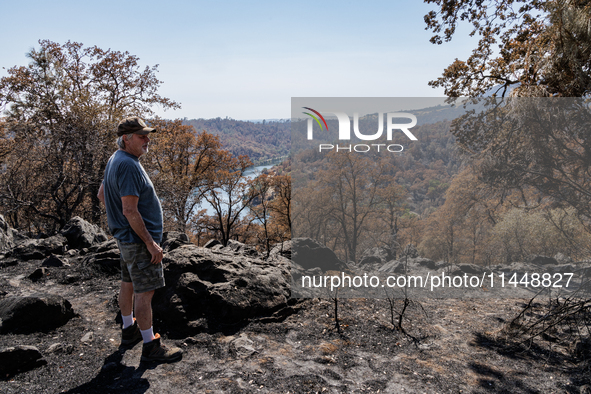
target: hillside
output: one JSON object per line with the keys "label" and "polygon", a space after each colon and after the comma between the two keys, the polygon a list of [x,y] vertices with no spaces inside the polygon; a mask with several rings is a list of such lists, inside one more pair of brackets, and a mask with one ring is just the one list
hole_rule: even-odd
{"label": "hillside", "polygon": [[288,155],[291,147],[290,130],[290,124],[289,120],[281,121],[263,121],[259,123],[255,122],[236,120],[229,118],[218,118],[212,119],[184,119],[183,123],[194,127],[198,132],[204,130],[209,133],[219,137],[224,147],[235,155],[247,155],[256,164],[261,161]]}

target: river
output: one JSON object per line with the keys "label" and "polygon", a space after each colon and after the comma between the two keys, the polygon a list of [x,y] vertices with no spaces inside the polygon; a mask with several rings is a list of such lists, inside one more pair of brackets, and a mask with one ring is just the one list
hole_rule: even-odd
{"label": "river", "polygon": [[[246,170],[245,174],[245,178],[252,179],[257,176],[265,169],[273,168],[274,164],[267,165],[257,166]],[[210,216],[215,214],[215,213],[211,205],[204,199],[202,199],[201,203],[195,210],[195,212],[200,211],[198,210],[206,209],[206,214]],[[244,210],[241,215],[241,217],[246,215],[248,212],[248,210]],[[223,193],[222,198],[225,200],[227,197],[226,193]]]}

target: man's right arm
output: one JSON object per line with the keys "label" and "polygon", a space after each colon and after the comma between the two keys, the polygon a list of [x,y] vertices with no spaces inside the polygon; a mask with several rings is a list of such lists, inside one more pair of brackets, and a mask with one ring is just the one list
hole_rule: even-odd
{"label": "man's right arm", "polygon": [[146,227],[137,207],[139,199],[139,197],[132,195],[121,197],[122,201],[123,215],[125,216],[134,232],[139,236],[146,245],[152,257],[151,262],[154,264],[159,263],[163,258],[163,252],[161,248],[153,239]]}

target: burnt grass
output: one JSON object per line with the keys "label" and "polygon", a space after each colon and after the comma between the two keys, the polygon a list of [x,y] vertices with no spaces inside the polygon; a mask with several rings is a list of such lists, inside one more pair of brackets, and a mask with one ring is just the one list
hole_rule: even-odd
{"label": "burnt grass", "polygon": [[[141,343],[129,348],[121,348],[117,300],[118,276],[82,275],[73,280],[71,274],[75,267],[51,268],[48,275],[33,283],[28,277],[40,264],[39,260],[0,267],[0,296],[23,295],[38,293],[58,294],[70,301],[78,316],[53,331],[26,335],[0,334],[0,348],[18,345],[35,345],[44,356],[42,366],[0,379],[0,393],[353,393],[584,393],[591,381],[590,366],[586,354],[574,356],[573,348],[574,336],[563,330],[525,342],[503,330],[530,300],[502,299],[459,300],[455,299],[428,299],[412,302],[405,312],[403,325],[406,334],[392,326],[388,301],[372,299],[338,299],[340,332],[335,328],[334,301],[329,299],[301,300],[279,318],[266,317],[184,338],[177,337],[161,328],[167,326],[155,316],[155,330],[161,332],[165,342],[181,347],[184,352],[182,361],[174,363],[140,363]],[[50,346],[60,343],[58,351],[49,352]],[[396,307],[399,311],[403,301],[398,300]]]}

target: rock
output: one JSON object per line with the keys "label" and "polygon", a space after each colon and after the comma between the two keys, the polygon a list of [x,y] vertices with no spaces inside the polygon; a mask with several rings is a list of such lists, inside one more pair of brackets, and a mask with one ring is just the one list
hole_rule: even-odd
{"label": "rock", "polygon": [[96,274],[109,276],[121,273],[120,256],[120,252],[116,245],[114,249],[105,250],[101,248],[102,252],[93,253],[89,253],[85,255],[81,263],[83,270],[92,272]]}
{"label": "rock", "polygon": [[43,267],[39,268],[37,268],[33,273],[28,276],[33,282],[35,282],[46,276],[49,272],[47,268]]}
{"label": "rock", "polygon": [[[394,260],[385,264],[381,267],[379,269],[377,272],[390,273],[402,274],[405,273],[406,269],[406,264],[400,262],[396,260]],[[407,270],[410,271],[410,268]]]}
{"label": "rock", "polygon": [[558,265],[558,261],[554,258],[552,257],[537,255],[533,255],[535,256],[530,256],[529,261],[531,264],[542,265],[548,265],[552,264],[554,265]]}
{"label": "rock", "polygon": [[38,244],[38,240],[27,240],[15,247],[9,255],[14,256],[24,261],[33,260],[40,260],[45,257],[45,253],[37,248]]}
{"label": "rock", "polygon": [[46,351],[46,353],[50,354],[55,353],[63,353],[65,349],[64,350],[64,345],[61,343],[55,343],[51,345],[50,345]]}
{"label": "rock", "polygon": [[560,264],[572,264],[573,262],[573,260],[569,257],[559,252],[554,257],[555,260]]}
{"label": "rock", "polygon": [[359,263],[359,268],[360,268],[366,271],[377,271],[383,266],[384,262],[379,256],[371,255],[363,257]]}
{"label": "rock", "polygon": [[326,247],[309,238],[295,238],[291,240],[291,251],[292,261],[306,270],[318,267],[324,272],[331,270],[336,271],[344,271],[348,270],[348,266],[337,257],[333,251]]}
{"label": "rock", "polygon": [[291,240],[273,245],[269,254],[269,259],[273,259],[278,257],[280,256],[289,260],[291,260]]}
{"label": "rock", "polygon": [[0,376],[3,378],[38,367],[47,363],[42,359],[42,355],[36,347],[32,346],[17,346],[5,348],[0,350]]}
{"label": "rock", "polygon": [[17,244],[13,249],[11,253],[14,256],[26,261],[36,259],[43,259],[47,256],[54,254],[61,255],[65,253],[67,241],[66,238],[60,235],[56,235],[42,239],[26,239],[17,243]]}
{"label": "rock", "polygon": [[93,331],[89,331],[82,337],[80,341],[84,344],[90,344],[94,339],[94,333]]}
{"label": "rock", "polygon": [[457,267],[464,273],[471,274],[481,274],[485,271],[483,267],[471,264],[461,264]]}
{"label": "rock", "polygon": [[414,245],[412,244],[408,244],[404,249],[400,256],[401,258],[398,260],[402,260],[402,257],[407,256],[410,258],[414,258],[419,257],[419,255],[418,251]]}
{"label": "rock", "polygon": [[17,265],[19,261],[17,258],[13,258],[3,257],[4,258],[0,258],[0,268]]}
{"label": "rock", "polygon": [[419,257],[415,257],[417,258],[412,259],[412,263],[417,265],[423,267],[433,270],[438,268],[437,264],[432,260],[427,258]]}
{"label": "rock", "polygon": [[217,245],[222,245],[220,244],[222,243],[215,239],[210,239],[204,246],[204,247],[210,249]]}
{"label": "rock", "polygon": [[2,215],[0,215],[0,252],[7,251],[11,249],[15,246],[14,235],[14,231],[7,223]]}
{"label": "rock", "polygon": [[396,260],[394,260],[386,263],[377,270],[377,272],[394,273],[400,273],[399,271],[401,268],[403,273],[404,271],[404,264]]}
{"label": "rock", "polygon": [[0,333],[21,333],[26,334],[36,332],[46,332],[56,328],[65,324],[76,315],[72,309],[70,302],[57,295],[38,295],[34,296],[18,296],[6,297],[0,301],[0,318],[2,322],[0,329]]}
{"label": "rock", "polygon": [[[112,250],[113,249],[118,249],[117,240],[113,238],[111,239],[103,242],[99,244],[97,244],[89,248],[83,248],[85,254],[90,252],[93,253],[100,253]],[[77,251],[78,254],[81,251]]]}
{"label": "rock", "polygon": [[224,249],[234,252],[235,254],[239,254],[252,257],[259,257],[259,254],[254,246],[248,245],[242,243],[234,240],[229,240],[228,243]]}
{"label": "rock", "polygon": [[361,266],[364,259],[372,257],[379,259],[382,264],[395,258],[394,254],[389,248],[381,247],[376,247],[365,250],[361,256],[359,264]]}
{"label": "rock", "polygon": [[99,227],[88,222],[77,216],[72,218],[60,232],[64,236],[67,238],[68,245],[70,249],[77,249],[88,248],[94,245],[107,241],[107,236]]}
{"label": "rock", "polygon": [[555,273],[563,273],[561,274],[568,273],[574,273],[579,270],[572,264],[561,264],[550,268],[548,271]]}
{"label": "rock", "polygon": [[426,268],[430,270],[436,270],[440,267],[432,260],[426,258],[420,257],[412,258],[404,256],[399,259],[388,262],[378,269],[377,272],[403,274],[405,273],[410,274],[414,273],[418,269],[422,269]]}
{"label": "rock", "polygon": [[233,356],[237,358],[246,358],[258,353],[254,346],[254,342],[248,338],[248,337],[245,333],[241,333],[239,337],[232,340],[229,345],[229,353]]}
{"label": "rock", "polygon": [[45,255],[48,256],[52,254],[62,255],[65,253],[67,246],[67,239],[63,236],[58,234],[39,240],[38,244],[38,248],[44,251]]}
{"label": "rock", "polygon": [[183,245],[191,244],[187,235],[184,233],[176,231],[170,231],[163,234],[162,243],[162,249],[167,253]]}
{"label": "rock", "polygon": [[174,331],[180,331],[185,334],[193,335],[207,329],[211,326],[240,324],[251,318],[270,315],[275,311],[286,305],[290,295],[290,286],[289,264],[285,261],[266,262],[262,260],[232,253],[225,248],[215,251],[190,244],[176,249],[164,256],[165,277],[167,286],[155,293],[153,305],[154,316]]}
{"label": "rock", "polygon": [[60,258],[52,254],[42,262],[42,267],[58,267],[71,266],[65,260],[65,259]]}
{"label": "rock", "polygon": [[591,354],[591,339],[582,337],[584,338],[579,338],[575,340],[575,341],[571,343],[571,353],[576,357],[580,359],[588,359]]}

